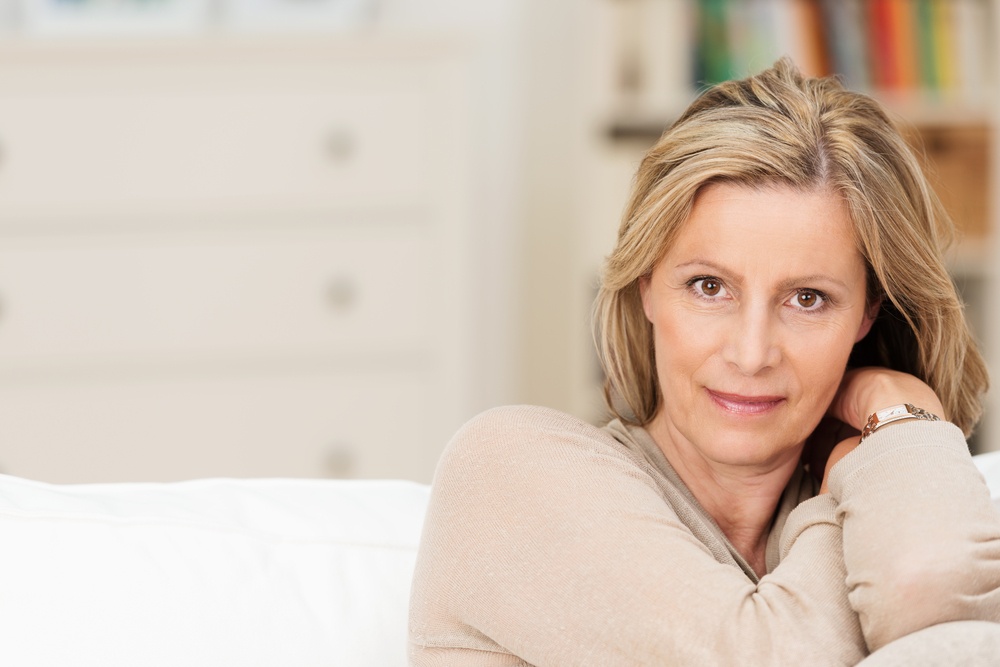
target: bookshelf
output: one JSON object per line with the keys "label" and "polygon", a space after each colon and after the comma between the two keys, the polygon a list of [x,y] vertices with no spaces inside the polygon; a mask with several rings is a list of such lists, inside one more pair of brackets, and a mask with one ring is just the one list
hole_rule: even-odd
{"label": "bookshelf", "polygon": [[[592,119],[582,179],[591,200],[579,208],[588,239],[581,254],[580,275],[587,288],[580,303],[589,303],[600,264],[613,243],[620,215],[638,161],[663,130],[707,84],[760,71],[782,55],[790,55],[807,75],[839,74],[850,88],[874,95],[901,121],[914,145],[924,155],[930,177],[959,228],[959,239],[949,257],[954,278],[966,301],[970,319],[996,377],[1000,364],[1000,346],[993,343],[994,282],[996,202],[992,199],[997,188],[995,130],[999,119],[994,108],[997,57],[993,46],[1000,21],[995,0],[627,0],[592,0],[588,26],[589,68],[595,76],[580,90]],[[590,386],[577,396],[577,411],[600,420],[601,400],[595,359],[581,359],[581,380],[590,377]],[[987,418],[970,444],[978,450],[1000,449]]]}

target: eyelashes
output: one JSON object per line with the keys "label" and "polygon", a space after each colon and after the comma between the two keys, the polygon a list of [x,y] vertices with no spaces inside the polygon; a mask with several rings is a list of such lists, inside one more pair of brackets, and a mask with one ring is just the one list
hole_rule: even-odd
{"label": "eyelashes", "polygon": [[711,276],[697,276],[687,280],[686,285],[689,290],[693,291],[696,296],[712,300],[717,300],[727,295],[728,293],[720,280]]}
{"label": "eyelashes", "polygon": [[[695,297],[710,302],[721,302],[730,296],[729,290],[721,279],[707,275],[698,275],[686,281],[685,286]],[[823,291],[812,288],[801,288],[796,290],[784,303],[793,309],[808,313],[816,313],[825,310],[831,303],[829,296]]]}
{"label": "eyelashes", "polygon": [[796,292],[790,300],[794,303],[797,308],[810,312],[817,312],[823,310],[829,302],[828,297],[823,293],[814,289],[801,289]]}

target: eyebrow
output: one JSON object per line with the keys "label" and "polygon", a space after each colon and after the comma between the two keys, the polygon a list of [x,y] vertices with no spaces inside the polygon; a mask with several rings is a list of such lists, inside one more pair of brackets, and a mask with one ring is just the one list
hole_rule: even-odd
{"label": "eyebrow", "polygon": [[[794,287],[805,287],[812,283],[823,282],[832,283],[846,290],[850,289],[848,285],[841,280],[825,274],[808,274],[810,275],[798,276],[784,280],[779,285],[779,289],[790,289]],[[716,273],[721,277],[733,278],[733,274],[725,268],[707,260],[695,259],[675,266],[675,269],[681,269],[696,265],[705,267]]]}

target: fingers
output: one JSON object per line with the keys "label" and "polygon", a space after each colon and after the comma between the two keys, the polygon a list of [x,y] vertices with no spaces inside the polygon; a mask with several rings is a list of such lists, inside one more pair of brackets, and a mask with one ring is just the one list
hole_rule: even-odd
{"label": "fingers", "polygon": [[867,367],[850,370],[846,373],[828,411],[829,415],[861,431],[871,414],[878,410],[904,403],[909,403],[925,409],[943,418],[943,406],[934,391],[924,382],[913,375],[879,367]]}

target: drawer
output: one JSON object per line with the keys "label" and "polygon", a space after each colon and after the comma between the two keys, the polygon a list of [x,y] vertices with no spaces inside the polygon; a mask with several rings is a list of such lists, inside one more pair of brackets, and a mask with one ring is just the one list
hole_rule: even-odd
{"label": "drawer", "polygon": [[141,213],[128,218],[131,226],[150,222],[163,212],[253,211],[416,207],[425,205],[433,195],[429,188],[440,180],[440,167],[431,137],[434,118],[430,92],[416,87],[372,87],[366,89],[318,92],[232,90],[114,92],[0,96],[0,221],[8,222],[55,216],[72,220]]}
{"label": "drawer", "polygon": [[439,455],[456,424],[443,424],[434,411],[438,393],[432,377],[415,371],[311,376],[280,375],[234,378],[167,378],[158,380],[76,384],[0,384],[0,472],[57,483],[131,481],[166,481],[204,477],[324,477],[401,478],[429,482]]}
{"label": "drawer", "polygon": [[436,283],[433,249],[421,226],[385,225],[368,228],[359,225],[335,231],[289,234],[100,237],[61,242],[8,239],[0,247],[0,369],[71,368],[75,365],[105,366],[172,363],[177,361],[218,362],[319,358],[360,359],[390,353],[411,354],[427,348],[439,299],[447,298]]}

